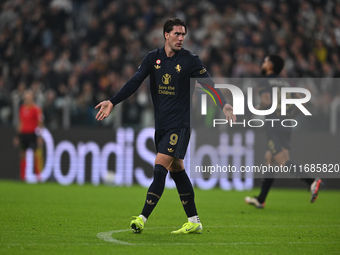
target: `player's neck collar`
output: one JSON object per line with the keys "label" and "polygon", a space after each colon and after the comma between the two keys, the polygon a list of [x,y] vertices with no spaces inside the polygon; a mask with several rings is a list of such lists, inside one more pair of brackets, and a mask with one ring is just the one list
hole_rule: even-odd
{"label": "player's neck collar", "polygon": [[174,55],[170,57],[167,56],[165,51],[165,47],[163,47],[162,50],[163,55],[164,59],[169,58],[167,59],[175,60],[181,51],[182,51],[183,48],[181,48],[181,50],[177,51],[176,51]]}

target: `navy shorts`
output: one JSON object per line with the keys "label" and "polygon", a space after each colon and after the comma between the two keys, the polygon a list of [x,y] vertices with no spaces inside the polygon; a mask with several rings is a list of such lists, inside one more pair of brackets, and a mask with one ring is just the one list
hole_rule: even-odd
{"label": "navy shorts", "polygon": [[175,158],[184,159],[189,142],[190,138],[190,134],[191,132],[190,128],[173,128],[171,129],[156,129],[155,134],[155,143],[157,152],[165,154]]}
{"label": "navy shorts", "polygon": [[281,149],[284,148],[289,150],[290,148],[290,146],[291,132],[287,132],[283,131],[281,132],[268,132],[267,134],[267,138],[268,142],[267,144],[268,148],[271,152],[273,156],[274,156],[283,150]]}

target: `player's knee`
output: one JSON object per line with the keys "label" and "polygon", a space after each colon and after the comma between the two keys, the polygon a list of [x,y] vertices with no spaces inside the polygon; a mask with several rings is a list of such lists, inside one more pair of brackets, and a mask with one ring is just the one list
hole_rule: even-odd
{"label": "player's knee", "polygon": [[280,165],[284,166],[285,164],[288,160],[288,159],[284,153],[282,152],[281,152],[274,156],[275,162],[279,165]]}
{"label": "player's knee", "polygon": [[182,170],[184,169],[182,169],[177,165],[172,164],[169,168],[168,170],[171,172],[178,172]]}
{"label": "player's knee", "polygon": [[170,167],[169,166],[169,171],[172,172],[176,172],[184,170],[184,167],[183,160],[175,158],[174,159]]}
{"label": "player's knee", "polygon": [[169,169],[173,162],[174,158],[168,155],[162,154],[163,153],[158,153],[156,157],[155,163],[156,164],[154,165],[159,164],[163,166],[167,169]]}

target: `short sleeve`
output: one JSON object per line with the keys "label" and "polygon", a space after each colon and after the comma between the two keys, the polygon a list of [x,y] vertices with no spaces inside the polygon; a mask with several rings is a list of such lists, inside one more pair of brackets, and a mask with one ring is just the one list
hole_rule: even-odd
{"label": "short sleeve", "polygon": [[200,60],[198,56],[194,56],[192,62],[193,60],[192,64],[191,73],[191,77],[198,78],[208,78],[209,76],[209,75],[201,60]]}

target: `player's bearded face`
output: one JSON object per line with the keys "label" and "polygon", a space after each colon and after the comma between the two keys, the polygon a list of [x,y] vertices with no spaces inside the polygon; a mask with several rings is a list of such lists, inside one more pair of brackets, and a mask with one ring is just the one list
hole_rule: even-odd
{"label": "player's bearded face", "polygon": [[177,51],[181,50],[185,37],[186,33],[185,28],[184,26],[174,26],[172,31],[168,34],[168,43],[172,51]]}

